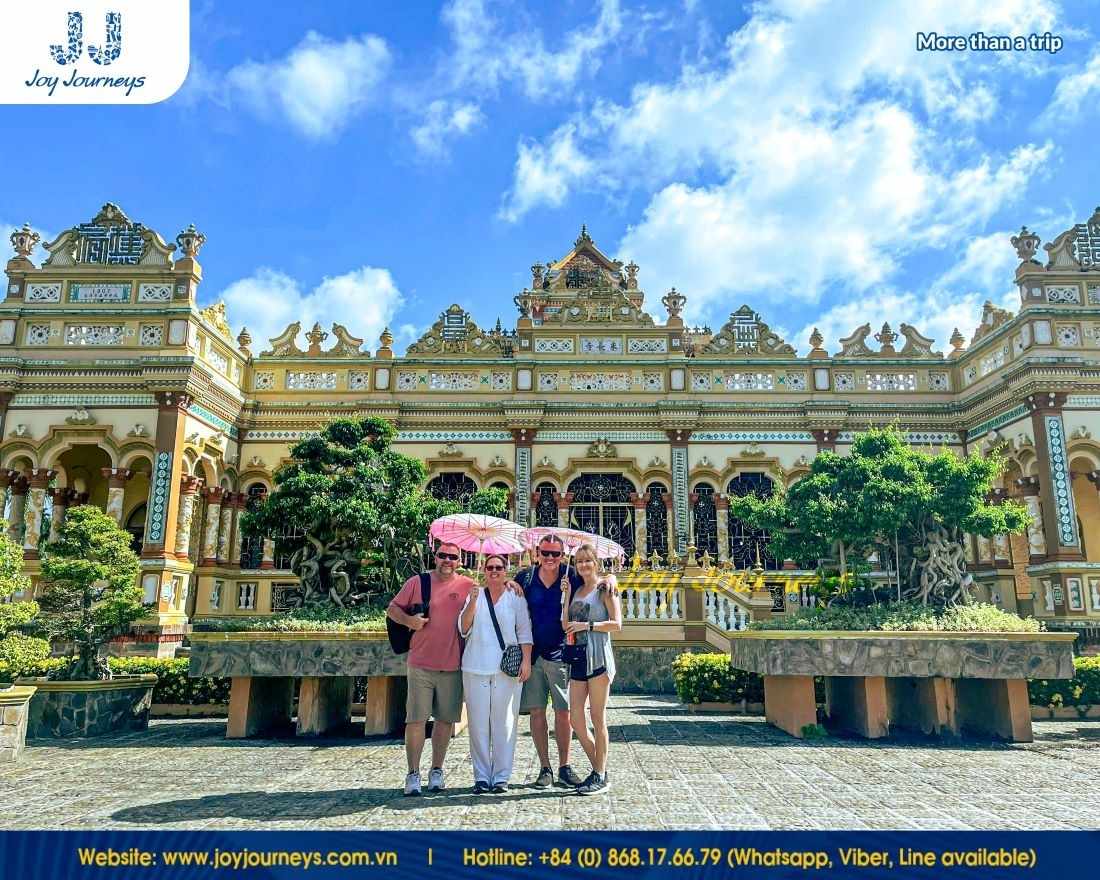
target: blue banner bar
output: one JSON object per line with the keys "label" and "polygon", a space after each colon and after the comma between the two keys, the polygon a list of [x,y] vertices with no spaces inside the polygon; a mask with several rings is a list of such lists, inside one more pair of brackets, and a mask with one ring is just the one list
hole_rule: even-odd
{"label": "blue banner bar", "polygon": [[[510,876],[539,880],[566,877],[629,878],[668,877],[686,880],[735,876],[746,878],[826,877],[831,878],[1059,878],[1092,875],[1088,865],[1100,865],[1100,832],[951,832],[947,831],[835,832],[730,831],[726,832],[528,832],[524,831],[320,832],[108,831],[99,832],[23,831],[0,832],[0,877],[34,880],[245,877],[282,878],[329,877],[422,878],[426,880]],[[407,816],[415,826],[416,813]]]}

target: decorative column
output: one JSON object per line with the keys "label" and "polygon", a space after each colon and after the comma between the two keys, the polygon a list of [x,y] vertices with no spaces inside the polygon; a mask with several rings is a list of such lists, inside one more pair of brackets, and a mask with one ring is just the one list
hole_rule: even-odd
{"label": "decorative column", "polygon": [[976,535],[977,546],[978,550],[978,562],[979,566],[987,564],[992,565],[993,561],[993,550],[991,540],[987,537],[980,535]]}
{"label": "decorative column", "polygon": [[244,493],[235,493],[232,508],[232,530],[230,539],[229,558],[230,565],[239,567],[241,558],[241,534],[240,519],[241,513],[245,510],[248,496]]}
{"label": "decorative column", "polygon": [[200,558],[200,567],[212,567],[217,563],[218,542],[222,501],[225,490],[220,487],[210,487],[205,490],[204,494],[207,504],[206,520],[204,526],[203,537]]}
{"label": "decorative column", "polygon": [[275,546],[273,538],[264,537],[262,544],[262,558],[260,568],[269,570],[274,568],[274,560]]}
{"label": "decorative column", "polygon": [[[182,450],[187,410],[192,400],[189,395],[171,391],[157,392],[158,412],[156,432],[156,448],[150,482],[149,511],[142,553],[142,558],[157,558],[166,560],[174,557],[181,494],[178,490],[182,473]],[[159,591],[158,611],[172,611],[171,602],[163,598],[165,591]]]}
{"label": "decorative column", "polygon": [[662,495],[662,500],[666,509],[666,546],[669,550],[673,550],[677,548],[674,521],[674,505],[671,491]]}
{"label": "decorative column", "polygon": [[24,521],[28,488],[28,480],[23,474],[17,471],[8,471],[11,494],[8,521],[8,536],[14,543],[22,545],[23,541]]}
{"label": "decorative column", "polygon": [[816,429],[811,431],[816,443],[818,453],[826,451],[835,452],[837,440],[841,430],[837,428],[826,428],[824,429]]}
{"label": "decorative column", "polygon": [[683,554],[687,550],[689,531],[688,485],[688,441],[692,431],[688,429],[670,429],[665,432],[669,438],[671,449],[672,496],[673,502],[673,531],[675,535],[675,546],[678,553]]}
{"label": "decorative column", "polygon": [[13,392],[8,391],[0,392],[0,438],[5,435],[6,416],[8,408],[14,396]]}
{"label": "decorative column", "polygon": [[129,469],[102,468],[101,472],[108,482],[108,492],[105,512],[115,520],[116,524],[122,525],[125,488],[127,483],[134,473]]}
{"label": "decorative column", "polygon": [[729,501],[726,495],[715,493],[715,500],[717,527],[718,562],[724,562],[728,560],[729,539],[728,535]]}
{"label": "decorative column", "polygon": [[74,490],[67,488],[56,488],[48,490],[53,502],[50,527],[47,543],[52,543],[58,540],[61,527],[63,526],[68,507],[74,503],[76,494]]}
{"label": "decorative column", "polygon": [[[1012,569],[1010,542],[1008,534],[1003,533],[994,535],[992,539],[994,567],[998,569]],[[997,488],[990,491],[989,501],[995,505],[1002,505],[1008,496],[1008,492],[1004,489]]]}
{"label": "decorative column", "polygon": [[530,525],[531,475],[532,446],[536,431],[532,428],[516,428],[511,431],[514,444],[515,475],[516,479],[515,490],[515,521],[525,527]]}
{"label": "decorative column", "polygon": [[644,559],[647,555],[648,534],[646,512],[646,506],[650,497],[648,493],[641,494],[631,493],[629,497],[634,509],[635,529],[635,552]]}
{"label": "decorative column", "polygon": [[203,480],[197,476],[185,475],[180,478],[179,493],[180,500],[177,526],[175,531],[174,554],[176,558],[185,561],[189,559],[190,547],[190,540],[196,500]]}
{"label": "decorative column", "polygon": [[217,546],[217,563],[224,566],[229,560],[229,548],[232,529],[234,512],[236,508],[236,493],[228,492],[224,497],[221,509]]}
{"label": "decorative column", "polygon": [[[1041,507],[1039,479],[1033,476],[1020,478],[1015,481],[1023,502],[1031,516],[1031,521],[1027,528],[1027,535],[1029,558],[1031,564],[1042,562],[1046,556],[1046,546],[1043,527],[1043,520]],[[1088,476],[1092,480],[1092,473]]]}
{"label": "decorative column", "polygon": [[1067,394],[1059,392],[1048,392],[1028,396],[1027,402],[1032,418],[1035,448],[1040,470],[1039,474],[1041,509],[1044,514],[1043,529],[1048,561],[1083,561],[1077,526],[1077,522],[1062,414]]}
{"label": "decorative column", "polygon": [[573,493],[568,493],[560,494],[555,492],[553,496],[558,508],[558,528],[567,528],[568,524],[569,508],[573,498]]}
{"label": "decorative column", "polygon": [[48,484],[56,474],[56,471],[46,468],[33,470],[28,477],[28,493],[24,516],[24,559],[35,559],[39,558],[38,547],[39,547],[44,506]]}

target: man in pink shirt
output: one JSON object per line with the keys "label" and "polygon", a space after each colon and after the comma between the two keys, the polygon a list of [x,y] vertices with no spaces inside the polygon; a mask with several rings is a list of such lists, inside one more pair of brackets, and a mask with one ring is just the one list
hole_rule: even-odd
{"label": "man in pink shirt", "polygon": [[429,717],[435,718],[432,736],[432,764],[429,774],[428,791],[437,792],[445,789],[442,768],[455,721],[460,721],[463,699],[459,634],[457,620],[474,581],[456,573],[462,551],[452,543],[441,543],[436,551],[427,613],[408,614],[414,605],[422,604],[420,575],[410,577],[388,606],[387,616],[413,630],[407,662],[407,694],[405,739],[408,768],[404,792],[408,796],[421,794],[420,763],[426,735],[426,723]]}

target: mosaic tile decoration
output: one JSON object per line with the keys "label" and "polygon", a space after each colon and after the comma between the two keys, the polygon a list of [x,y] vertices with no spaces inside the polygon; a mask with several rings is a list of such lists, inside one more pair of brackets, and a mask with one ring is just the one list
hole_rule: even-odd
{"label": "mosaic tile decoration", "polygon": [[153,485],[150,504],[148,529],[146,539],[148,543],[159,544],[164,542],[166,516],[169,497],[169,486],[172,468],[172,453],[165,451],[157,452],[154,464]]}
{"label": "mosaic tile decoration", "polygon": [[173,289],[171,284],[161,284],[143,283],[139,285],[137,300],[139,302],[171,302]]}
{"label": "mosaic tile decoration", "polygon": [[972,440],[977,438],[992,430],[999,428],[1004,425],[1022,418],[1028,414],[1028,410],[1026,405],[1020,405],[998,416],[993,417],[978,425],[968,433],[968,439]]}
{"label": "mosaic tile decoration", "polygon": [[629,338],[627,348],[629,354],[652,354],[667,353],[668,349],[668,340],[664,337],[659,338]]}
{"label": "mosaic tile decoration", "polygon": [[192,402],[189,408],[190,412],[218,428],[232,438],[237,438],[239,433],[236,427],[200,404]]}
{"label": "mosaic tile decoration", "polygon": [[516,521],[521,525],[527,526],[529,518],[529,507],[531,491],[531,446],[518,446],[516,450],[516,489],[515,493]]}
{"label": "mosaic tile decoration", "polygon": [[24,295],[24,301],[28,303],[57,303],[61,302],[62,285],[61,281],[51,283],[33,283],[27,285]]}
{"label": "mosaic tile decoration", "polygon": [[1068,286],[1046,286],[1045,290],[1048,302],[1056,304],[1081,304],[1081,299],[1080,288],[1076,285],[1070,285]]}
{"label": "mosaic tile decoration", "polygon": [[114,303],[129,302],[131,294],[131,285],[127,283],[97,284],[71,283],[69,290],[69,301],[73,303]]}
{"label": "mosaic tile decoration", "polygon": [[1060,415],[1046,415],[1044,419],[1048,441],[1050,470],[1057,517],[1060,545],[1068,547],[1075,547],[1079,544],[1076,529],[1076,517],[1069,472],[1063,425]]}

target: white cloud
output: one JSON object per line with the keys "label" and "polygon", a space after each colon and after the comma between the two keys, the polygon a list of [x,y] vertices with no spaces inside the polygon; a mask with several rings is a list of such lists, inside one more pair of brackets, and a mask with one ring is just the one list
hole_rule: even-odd
{"label": "white cloud", "polygon": [[973,239],[956,263],[931,282],[927,290],[916,292],[886,288],[833,306],[804,326],[794,340],[787,340],[802,350],[806,350],[808,337],[815,326],[826,339],[822,346],[831,352],[839,351],[838,340],[849,335],[859,326],[869,322],[875,334],[886,321],[898,333],[901,322],[912,324],[921,334],[935,339],[935,349],[947,353],[952,349],[948,341],[956,327],[968,341],[980,322],[983,303],[988,299],[998,306],[1013,311],[1019,310],[1019,291],[1011,281],[1018,259],[1010,243],[1011,232],[1000,231]]}
{"label": "white cloud", "polygon": [[[279,271],[264,266],[248,277],[230,284],[218,298],[226,302],[230,319],[235,329],[245,322],[253,339],[252,350],[258,352],[269,349],[268,340],[279,335],[293,322],[300,321],[304,332],[318,322],[327,332],[334,322],[343,324],[351,334],[364,339],[364,348],[374,350],[382,329],[391,323],[404,300],[389,270],[365,266],[338,276],[326,277],[312,290],[304,291],[297,280]],[[327,348],[336,340],[330,337],[325,344]]]}
{"label": "white cloud", "polygon": [[328,137],[342,129],[350,119],[376,98],[376,93],[390,66],[390,52],[383,38],[368,34],[335,42],[311,30],[286,56],[269,62],[246,61],[228,71],[223,79],[231,95],[238,96],[260,117],[280,116],[305,136],[316,139]]}
{"label": "white cloud", "polygon": [[452,137],[464,135],[484,122],[484,115],[478,105],[472,102],[453,102],[442,98],[432,102],[428,107],[422,123],[414,128],[411,133],[412,140],[420,153],[425,156],[438,158],[446,155],[446,141]]}
{"label": "white cloud", "polygon": [[601,189],[621,199],[622,191],[647,187],[652,196],[640,219],[627,230],[615,253],[643,262],[644,287],[658,294],[674,284],[688,296],[687,318],[697,320],[723,315],[746,299],[762,308],[768,302],[815,302],[828,288],[863,291],[886,284],[901,259],[918,247],[939,247],[980,230],[995,213],[1022,196],[1027,183],[1054,154],[1051,144],[1024,144],[1003,153],[987,154],[964,128],[991,117],[998,103],[992,72],[1021,62],[987,53],[916,53],[915,32],[932,28],[944,34],[1043,32],[1057,18],[1050,2],[990,4],[977,0],[942,0],[926,4],[809,3],[798,0],[775,0],[751,5],[749,21],[728,37],[722,57],[684,68],[674,82],[637,84],[625,106],[598,100],[539,142],[520,141],[512,186],[503,197],[502,216],[514,222],[540,206],[560,207],[573,191]]}
{"label": "white cloud", "polygon": [[1100,95],[1100,49],[1097,49],[1086,63],[1077,70],[1063,77],[1056,86],[1051,103],[1044,112],[1040,121],[1047,126],[1072,122],[1085,110],[1095,108],[1097,100]]}

